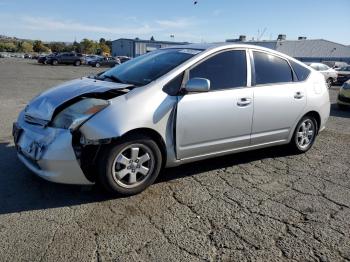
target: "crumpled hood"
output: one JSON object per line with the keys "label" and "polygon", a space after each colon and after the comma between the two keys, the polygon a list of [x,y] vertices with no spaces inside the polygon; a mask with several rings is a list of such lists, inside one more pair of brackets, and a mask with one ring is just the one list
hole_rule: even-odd
{"label": "crumpled hood", "polygon": [[31,118],[39,119],[45,121],[50,121],[53,115],[56,108],[66,102],[72,99],[86,94],[93,93],[101,93],[105,92],[109,90],[124,89],[130,87],[131,85],[112,82],[97,80],[83,77],[85,78],[73,80],[57,86],[45,91],[36,97],[31,100],[28,105],[25,109],[25,115]]}

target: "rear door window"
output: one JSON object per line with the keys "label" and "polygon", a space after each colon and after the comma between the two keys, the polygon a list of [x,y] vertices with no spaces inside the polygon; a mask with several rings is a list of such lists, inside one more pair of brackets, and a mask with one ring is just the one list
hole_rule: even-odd
{"label": "rear door window", "polygon": [[293,72],[291,68],[286,60],[271,54],[255,51],[253,53],[254,61],[255,83],[257,85],[271,84],[280,83],[293,82]]}

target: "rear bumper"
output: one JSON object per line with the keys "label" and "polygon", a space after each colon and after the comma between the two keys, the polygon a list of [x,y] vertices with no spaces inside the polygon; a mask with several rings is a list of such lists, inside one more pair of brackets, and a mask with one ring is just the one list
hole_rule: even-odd
{"label": "rear bumper", "polygon": [[84,174],[79,164],[72,146],[72,136],[69,130],[46,127],[45,128],[38,126],[30,125],[22,120],[21,116],[16,127],[21,129],[15,140],[17,154],[20,161],[29,169],[37,175],[42,178],[49,181],[58,183],[69,184],[90,185],[94,182],[89,181]]}

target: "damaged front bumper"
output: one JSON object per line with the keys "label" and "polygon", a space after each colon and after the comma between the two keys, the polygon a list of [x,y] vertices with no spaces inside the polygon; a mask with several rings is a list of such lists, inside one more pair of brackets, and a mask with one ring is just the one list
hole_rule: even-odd
{"label": "damaged front bumper", "polygon": [[17,122],[13,124],[13,135],[18,157],[29,169],[43,179],[53,182],[68,184],[90,185],[94,183],[87,179],[80,166],[72,146],[72,135],[70,130],[48,127],[43,127],[39,125],[32,125],[24,121],[23,112],[22,112],[19,117]]}

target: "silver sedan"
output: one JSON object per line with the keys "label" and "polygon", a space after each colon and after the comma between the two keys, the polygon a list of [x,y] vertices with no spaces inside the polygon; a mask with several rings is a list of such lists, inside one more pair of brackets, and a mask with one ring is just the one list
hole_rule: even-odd
{"label": "silver sedan", "polygon": [[185,163],[232,153],[285,144],[296,152],[305,152],[311,148],[318,133],[324,129],[330,112],[329,95],[323,76],[318,72],[298,61],[281,53],[255,46],[239,44],[195,44],[157,50],[131,60],[96,76],[86,77],[68,82],[46,91],[34,98],[20,114],[13,126],[13,134],[19,159],[31,170],[41,177],[50,181],[69,184],[91,184],[99,182],[109,191],[127,195],[139,193],[154,182],[162,168],[175,166]]}

